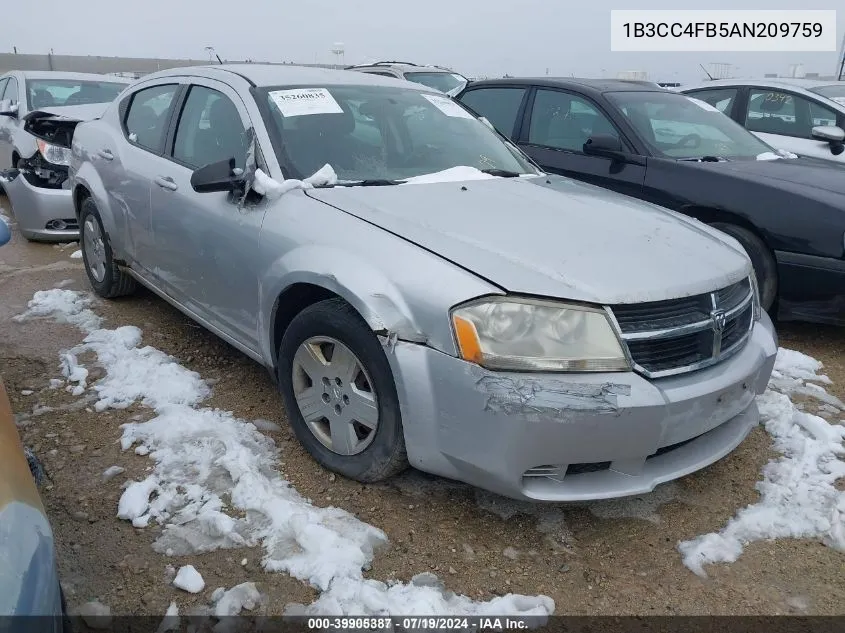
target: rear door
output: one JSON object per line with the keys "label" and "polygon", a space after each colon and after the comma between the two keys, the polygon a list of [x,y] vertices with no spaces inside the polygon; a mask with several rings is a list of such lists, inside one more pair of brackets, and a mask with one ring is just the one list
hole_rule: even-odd
{"label": "rear door", "polygon": [[[518,143],[523,150],[547,171],[578,179],[632,196],[641,196],[646,172],[644,157],[637,156],[624,136],[599,104],[584,95],[559,89],[537,87],[532,91],[525,109],[524,121],[518,134]],[[623,148],[630,154],[630,161],[624,162],[608,158],[586,155],[583,151],[583,146],[592,134],[608,134],[620,138]]]}
{"label": "rear door", "polygon": [[155,245],[155,275],[177,301],[236,341],[253,350],[258,348],[257,330],[258,280],[255,263],[265,202],[252,202],[241,208],[230,193],[196,193],[189,182],[194,171],[206,165],[234,158],[238,167],[244,169],[248,147],[247,130],[253,125],[242,99],[229,85],[215,80],[193,77],[177,108],[178,114],[167,140],[166,154],[158,163],[151,179],[152,226]]}
{"label": "rear door", "polygon": [[150,202],[151,184],[162,155],[166,134],[180,87],[178,78],[169,78],[144,84],[123,98],[119,106],[120,124],[118,129],[112,128],[109,136],[103,135],[101,147],[92,148],[92,153],[109,199],[109,205],[124,222],[121,228],[127,256],[141,275],[149,276],[155,265]]}

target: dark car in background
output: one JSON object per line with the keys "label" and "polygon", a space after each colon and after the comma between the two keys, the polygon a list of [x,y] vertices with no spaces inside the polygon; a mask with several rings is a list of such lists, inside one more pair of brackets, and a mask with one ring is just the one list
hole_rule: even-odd
{"label": "dark car in background", "polygon": [[565,175],[678,211],[722,230],[738,240],[748,252],[757,275],[764,308],[782,319],[845,325],[845,180],[840,169],[828,162],[802,158],[773,149],[710,104],[672,91],[616,80],[506,78],[472,82],[455,98],[490,123],[502,134],[510,138],[547,172]]}

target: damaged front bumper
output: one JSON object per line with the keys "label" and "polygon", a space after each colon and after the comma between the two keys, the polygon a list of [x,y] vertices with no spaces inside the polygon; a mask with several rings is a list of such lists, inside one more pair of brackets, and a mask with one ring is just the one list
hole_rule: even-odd
{"label": "damaged front bumper", "polygon": [[42,241],[72,241],[79,238],[79,229],[74,210],[71,191],[68,187],[67,175],[56,168],[46,168],[42,165],[31,164],[26,160],[21,160],[21,169],[11,169],[0,173],[3,187],[9,200],[20,232],[26,239]]}
{"label": "damaged front bumper", "polygon": [[619,497],[647,493],[659,484],[692,473],[724,457],[738,446],[760,420],[754,397],[765,390],[777,353],[777,339],[770,319],[764,313],[742,351],[716,366],[679,376],[650,381],[635,373],[578,374],[547,374],[491,372],[419,344],[398,343],[389,355],[398,388],[409,459],[417,469],[460,480],[512,498],[547,501],[576,501]]}

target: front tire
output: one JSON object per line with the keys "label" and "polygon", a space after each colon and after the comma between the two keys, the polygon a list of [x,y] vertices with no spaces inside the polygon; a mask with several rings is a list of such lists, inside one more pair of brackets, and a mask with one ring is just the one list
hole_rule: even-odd
{"label": "front tire", "polygon": [[751,260],[759,286],[761,306],[765,311],[769,312],[774,304],[777,297],[778,286],[777,269],[775,261],[765,243],[755,234],[746,228],[731,224],[713,223],[714,227],[736,239],[743,247]]}
{"label": "front tire", "polygon": [[82,201],[80,219],[80,244],[83,256],[83,261],[89,281],[96,294],[103,298],[109,299],[131,294],[136,287],[135,280],[125,272],[120,269],[114,260],[113,253],[108,237],[105,231],[96,205],[92,198],[88,197]]}
{"label": "front tire", "polygon": [[408,464],[397,392],[388,360],[378,339],[351,306],[341,299],[330,299],[309,306],[293,319],[283,336],[278,355],[279,384],[290,423],[299,441],[319,464],[351,479],[367,483],[384,480],[404,470]]}

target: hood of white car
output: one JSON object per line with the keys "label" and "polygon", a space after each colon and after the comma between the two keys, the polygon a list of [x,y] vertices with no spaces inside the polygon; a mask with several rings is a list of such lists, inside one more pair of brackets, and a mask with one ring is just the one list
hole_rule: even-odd
{"label": "hood of white car", "polygon": [[560,177],[510,178],[371,187],[340,187],[308,190],[308,195],[378,226],[439,255],[510,292],[607,304],[637,303],[689,296],[728,286],[751,273],[750,262],[735,240],[698,222],[647,203],[583,183]]}
{"label": "hood of white car", "polygon": [[28,114],[25,119],[38,118],[44,115],[40,113],[57,116],[63,118],[84,122],[98,118],[102,115],[110,104],[108,103],[97,103],[95,104],[88,104],[40,108]]}

